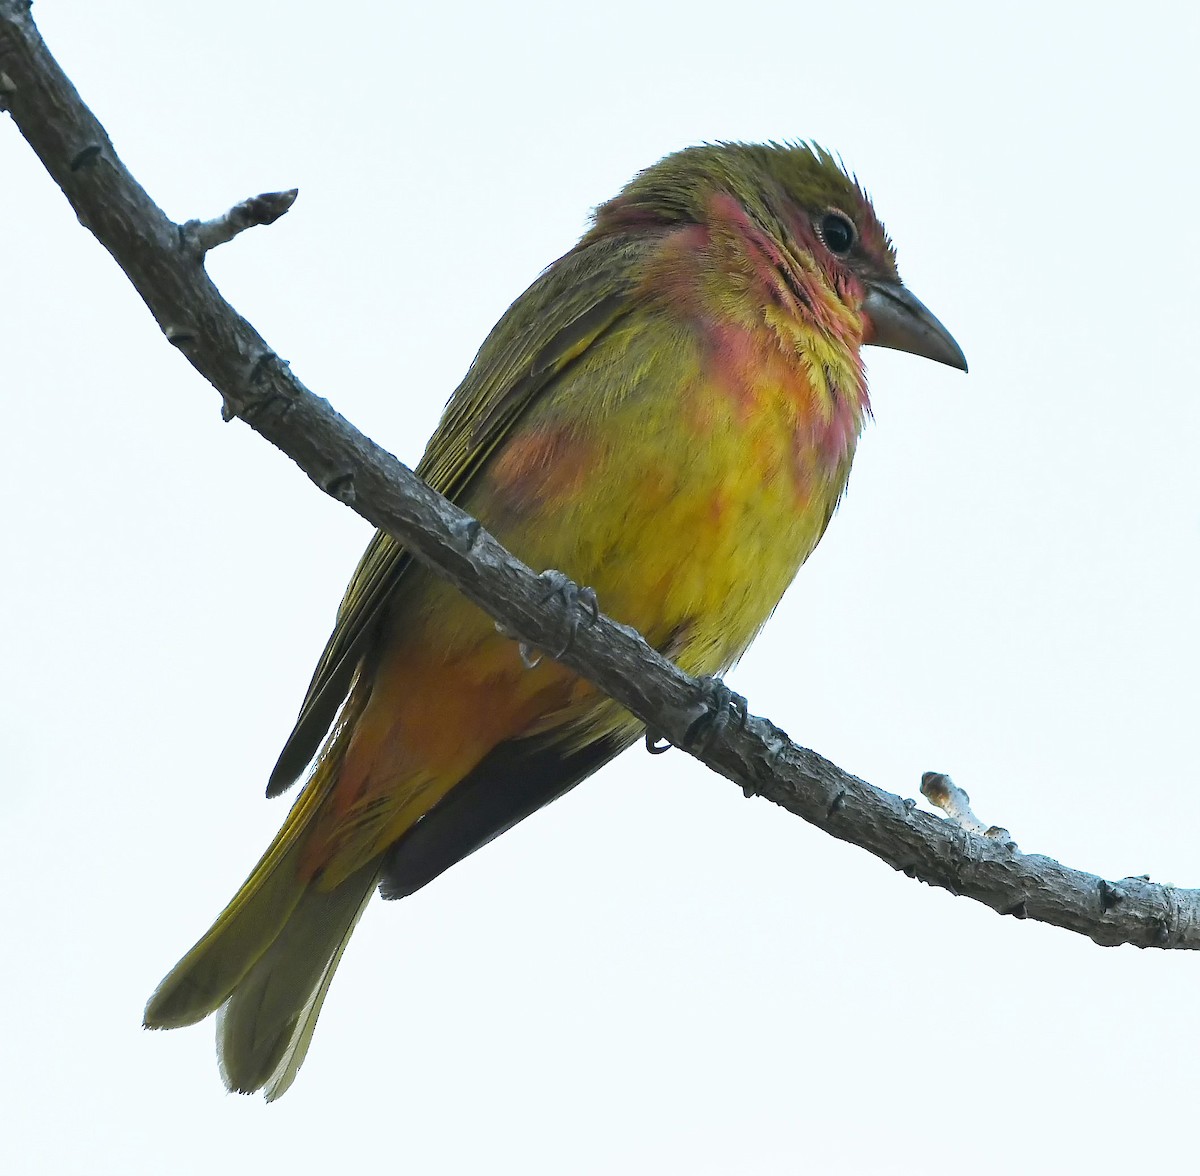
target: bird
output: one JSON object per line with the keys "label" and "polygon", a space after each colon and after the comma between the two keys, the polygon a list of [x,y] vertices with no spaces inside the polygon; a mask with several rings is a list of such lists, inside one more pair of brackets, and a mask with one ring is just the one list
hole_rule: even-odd
{"label": "bird", "polygon": [[[901,283],[893,247],[866,191],[831,152],[809,142],[709,143],[683,148],[647,168],[596,210],[578,244],[548,267],[502,315],[449,400],[416,472],[530,566],[553,569],[592,589],[604,610],[694,676],[719,677],[743,655],[822,536],[841,498],[870,405],[861,349],[865,345],[897,349],[966,371],[964,353],[940,321]],[[277,1099],[293,1084],[348,940],[371,897],[405,898],[599,769],[645,734],[635,717],[549,656],[535,664],[489,617],[412,558],[394,538],[377,531],[353,574],[291,733],[268,782],[269,797],[305,780],[277,836],[226,909],[154,991],[144,1011],[147,1028],[175,1028],[216,1015],[218,1066],[228,1089]]]}

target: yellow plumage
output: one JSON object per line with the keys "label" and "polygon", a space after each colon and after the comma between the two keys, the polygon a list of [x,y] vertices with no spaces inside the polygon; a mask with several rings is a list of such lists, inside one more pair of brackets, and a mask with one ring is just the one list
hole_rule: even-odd
{"label": "yellow plumage", "polygon": [[[748,646],[821,536],[842,494],[868,403],[858,347],[881,324],[865,313],[870,283],[897,282],[890,249],[862,193],[820,151],[726,146],[684,152],[650,169],[598,213],[594,229],[519,299],[492,332],[447,409],[418,470],[531,566],[560,569],[597,590],[602,607],[695,674],[715,674],[729,667]],[[348,935],[379,880],[394,895],[409,892],[615,755],[640,733],[635,719],[548,658],[530,670],[488,617],[412,561],[390,538],[377,534],[360,564],[270,789],[279,792],[300,772],[332,725],[316,765],[277,838],[229,907],[151,997],[145,1023],[170,1028],[218,1010],[221,1068],[231,1088],[280,1095],[294,1078]],[[841,256],[825,240],[840,226],[862,249]]]}

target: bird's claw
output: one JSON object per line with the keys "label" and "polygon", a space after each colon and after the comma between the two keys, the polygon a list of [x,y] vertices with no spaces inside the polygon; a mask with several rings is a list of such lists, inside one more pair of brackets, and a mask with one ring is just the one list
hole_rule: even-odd
{"label": "bird's claw", "polygon": [[581,587],[560,571],[548,569],[539,576],[546,589],[541,599],[544,604],[556,597],[561,601],[564,611],[565,637],[560,649],[551,656],[560,657],[570,649],[578,632],[581,622],[588,626],[596,623],[600,616],[597,595],[591,587]]}
{"label": "bird's claw", "polygon": [[[728,728],[731,722],[735,722],[738,730],[744,729],[749,717],[748,704],[745,698],[729,689],[720,678],[706,676],[700,679],[703,712],[690,723],[680,744],[684,750],[701,752],[707,749],[718,733]],[[647,728],[644,735],[646,750],[653,755],[663,754],[675,745],[652,729]],[[747,797],[753,794],[753,789],[746,789]]]}
{"label": "bird's claw", "polygon": [[647,752],[652,755],[659,755],[663,754],[671,749],[673,745],[668,741],[650,729],[646,729],[644,739]]}
{"label": "bird's claw", "polygon": [[707,676],[701,679],[703,712],[687,728],[682,745],[685,750],[705,751],[716,736],[734,723],[737,730],[744,730],[749,718],[748,702],[745,697],[732,691],[719,677]]}

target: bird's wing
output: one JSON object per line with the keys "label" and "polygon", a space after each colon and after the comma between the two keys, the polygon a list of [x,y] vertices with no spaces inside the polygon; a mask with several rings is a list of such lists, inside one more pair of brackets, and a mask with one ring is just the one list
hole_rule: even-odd
{"label": "bird's wing", "polygon": [[[416,471],[431,487],[457,502],[490,454],[501,444],[525,409],[626,313],[647,242],[608,239],[571,252],[555,263],[510,307],[484,343],[461,385],[456,389]],[[335,718],[388,601],[411,561],[404,548],[381,530],[373,536],[353,576],[339,608],[336,624],[315,670],[297,720],[270,777],[266,793],[271,797],[287,790],[311,761]]]}
{"label": "bird's wing", "polygon": [[572,788],[626,748],[637,736],[637,726],[631,731],[623,728],[606,732],[578,746],[571,746],[570,731],[559,730],[502,742],[386,851],[381,870],[380,893],[386,899],[402,898],[418,890],[449,868]]}

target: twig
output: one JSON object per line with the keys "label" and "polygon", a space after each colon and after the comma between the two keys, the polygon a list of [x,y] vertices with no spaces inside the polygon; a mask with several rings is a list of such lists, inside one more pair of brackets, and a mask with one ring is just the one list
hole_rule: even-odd
{"label": "twig", "polygon": [[186,246],[199,258],[214,248],[228,242],[248,228],[273,224],[291,208],[298,196],[298,189],[293,188],[285,191],[268,193],[249,198],[234,206],[221,216],[207,221],[189,220],[180,227],[181,236]]}
{"label": "twig", "polygon": [[[474,521],[441,497],[304,387],[255,331],[220,295],[191,245],[130,175],[101,127],[45,47],[22,0],[0,0],[0,100],[79,216],[120,264],[172,343],[221,394],[226,417],[239,416],[296,462],[317,485],[402,542],[415,556],[447,578],[527,647],[548,650],[562,645],[563,605],[546,599],[545,582],[508,553]],[[1041,856],[1020,854],[1006,841],[978,836],[860,780],[790,740],[779,728],[738,708],[693,754],[751,794],[765,797],[840,839],[857,844],[908,875],[975,899],[1002,913],[1039,920],[1088,936],[1099,944],[1200,949],[1200,893],[1128,878],[1114,884]],[[649,729],[679,747],[713,695],[711,685],[695,681],[649,647],[638,634],[602,615],[578,628],[558,659],[630,709]]]}
{"label": "twig", "polygon": [[1010,841],[1010,836],[1007,830],[997,826],[990,826],[979,820],[971,809],[969,795],[955,784],[948,775],[939,772],[927,771],[922,775],[920,791],[932,803],[946,813],[948,818],[967,832],[994,839]]}

